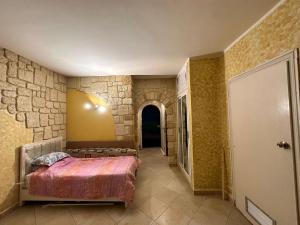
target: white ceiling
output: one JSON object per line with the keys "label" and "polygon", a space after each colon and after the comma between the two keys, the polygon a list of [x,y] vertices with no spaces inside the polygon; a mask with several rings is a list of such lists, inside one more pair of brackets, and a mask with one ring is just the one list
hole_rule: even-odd
{"label": "white ceiling", "polygon": [[278,2],[278,0],[0,0],[0,46],[10,49],[26,57],[60,73],[73,76],[96,75],[128,74],[137,75],[160,75],[177,74],[187,57],[200,55],[223,50]]}

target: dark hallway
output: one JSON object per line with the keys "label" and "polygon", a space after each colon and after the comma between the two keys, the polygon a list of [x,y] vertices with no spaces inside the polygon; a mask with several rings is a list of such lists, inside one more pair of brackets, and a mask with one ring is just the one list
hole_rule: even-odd
{"label": "dark hallway", "polygon": [[158,108],[156,106],[152,105],[148,105],[143,109],[142,114],[142,142],[143,148],[150,147],[161,147],[161,140],[160,119],[160,112]]}

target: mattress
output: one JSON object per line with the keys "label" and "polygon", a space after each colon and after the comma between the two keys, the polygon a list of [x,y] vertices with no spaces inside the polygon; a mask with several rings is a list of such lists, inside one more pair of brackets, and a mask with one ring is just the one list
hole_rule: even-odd
{"label": "mattress", "polygon": [[27,187],[30,194],[34,195],[51,197],[77,199],[87,199],[116,198],[127,203],[132,202],[134,194],[135,187],[134,183],[135,179],[135,175],[138,165],[138,161],[136,157],[130,156],[122,156],[118,157],[86,158],[79,158],[69,157],[62,160],[49,167],[42,167],[26,176]]}

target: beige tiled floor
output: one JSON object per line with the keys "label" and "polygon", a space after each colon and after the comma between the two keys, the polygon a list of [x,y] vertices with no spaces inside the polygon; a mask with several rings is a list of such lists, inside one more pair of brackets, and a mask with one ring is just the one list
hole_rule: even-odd
{"label": "beige tiled floor", "polygon": [[89,225],[188,225],[250,225],[236,209],[228,201],[223,201],[217,197],[194,196],[187,182],[181,173],[178,168],[169,168],[166,158],[163,157],[158,149],[148,149],[142,151],[140,155],[142,163],[139,169],[136,184],[136,190],[134,202],[132,206],[126,209],[123,205],[103,206],[51,206],[45,207],[41,205],[30,205],[19,208],[8,215],[0,221],[0,225]]}

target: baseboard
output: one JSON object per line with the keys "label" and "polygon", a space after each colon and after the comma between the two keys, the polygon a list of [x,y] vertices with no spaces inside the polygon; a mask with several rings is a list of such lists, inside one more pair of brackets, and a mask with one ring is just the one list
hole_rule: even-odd
{"label": "baseboard", "polygon": [[[222,190],[218,189],[196,189],[198,190],[194,190],[194,195],[209,195],[214,196],[212,195],[222,196]],[[225,200],[228,200],[232,202],[232,197],[230,193],[225,192]]]}
{"label": "baseboard", "polygon": [[8,214],[14,210],[18,207],[18,202],[15,203],[15,204],[0,212],[0,219],[4,217],[4,216]]}
{"label": "baseboard", "polygon": [[222,193],[221,190],[217,189],[195,189],[194,191],[194,195],[220,195]]}
{"label": "baseboard", "polygon": [[171,167],[177,167],[177,163],[168,162],[170,163],[167,164]]}

